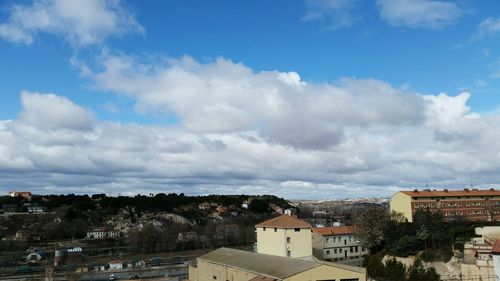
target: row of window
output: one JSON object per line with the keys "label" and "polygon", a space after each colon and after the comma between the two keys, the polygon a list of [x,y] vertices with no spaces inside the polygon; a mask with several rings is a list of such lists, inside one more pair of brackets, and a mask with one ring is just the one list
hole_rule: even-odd
{"label": "row of window", "polygon": [[[351,247],[344,249],[343,248],[333,249],[333,254],[342,254],[344,250],[344,252],[348,252],[347,251],[350,253],[358,253],[361,247],[361,252],[365,251],[364,250],[364,247],[356,246],[351,246]],[[330,256],[331,250],[326,250],[326,254]]]}
{"label": "row of window", "polygon": [[[295,233],[296,232],[300,232],[301,229],[299,228],[294,228]],[[276,231],[277,233],[277,229],[279,228],[273,228],[275,233]],[[266,231],[266,227],[263,227],[263,231]]]}
{"label": "row of window", "polygon": [[444,216],[462,216],[466,213],[468,215],[487,215],[487,211],[466,211],[468,212],[461,211],[457,211],[455,212],[443,212]]}
{"label": "row of window", "polygon": [[[329,243],[330,241],[331,239],[332,241],[332,243],[340,242],[338,243],[342,242],[342,237],[326,237],[325,239],[325,243]],[[349,235],[351,236],[348,237],[348,241],[351,242],[354,240],[353,236]],[[344,239],[344,245],[345,243],[346,245],[347,239]]]}
{"label": "row of window", "polygon": [[[464,204],[460,202],[455,202],[457,203],[441,203],[441,207],[445,208],[447,207],[451,208],[456,207],[468,206],[467,207],[481,206],[485,206],[485,202],[467,202]],[[427,208],[429,207],[434,208],[438,205],[435,203],[415,203],[414,206],[416,208]],[[500,202],[495,202],[495,205],[500,205]]]}

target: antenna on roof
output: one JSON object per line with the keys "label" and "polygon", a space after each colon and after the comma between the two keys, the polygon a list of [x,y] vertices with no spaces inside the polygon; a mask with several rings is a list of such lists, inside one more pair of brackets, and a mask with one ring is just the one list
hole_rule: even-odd
{"label": "antenna on roof", "polygon": [[471,174],[470,177],[470,188],[473,189],[472,176]]}

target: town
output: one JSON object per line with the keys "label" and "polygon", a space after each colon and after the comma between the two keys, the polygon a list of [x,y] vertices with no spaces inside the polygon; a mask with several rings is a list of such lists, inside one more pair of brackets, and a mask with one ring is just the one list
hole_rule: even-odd
{"label": "town", "polygon": [[480,276],[485,281],[500,271],[500,191],[493,189],[482,190],[466,188],[462,190],[419,189],[398,192],[389,198],[350,199],[334,201],[288,201],[274,196],[218,195],[192,197],[181,194],[153,194],[131,197],[109,197],[103,194],[85,195],[37,195],[24,191],[13,191],[0,198],[1,280],[129,280],[133,279],[168,280],[232,280],[236,281],[261,280],[405,280],[407,271],[416,273],[412,280],[469,280]]}

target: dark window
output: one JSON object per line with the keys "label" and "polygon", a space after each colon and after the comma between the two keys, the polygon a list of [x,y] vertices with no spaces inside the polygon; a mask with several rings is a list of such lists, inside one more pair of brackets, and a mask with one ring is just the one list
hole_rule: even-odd
{"label": "dark window", "polygon": [[291,242],[291,238],[289,237],[287,237],[287,243],[290,243]]}
{"label": "dark window", "polygon": [[266,227],[265,228],[264,226],[263,231],[266,231]]}
{"label": "dark window", "polygon": [[277,228],[274,228],[274,232],[277,232]]}
{"label": "dark window", "polygon": [[296,232],[300,232],[300,228],[295,228],[294,231]]}

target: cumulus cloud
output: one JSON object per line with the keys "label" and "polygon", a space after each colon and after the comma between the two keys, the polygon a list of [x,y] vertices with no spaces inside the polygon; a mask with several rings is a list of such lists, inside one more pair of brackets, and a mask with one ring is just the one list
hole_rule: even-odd
{"label": "cumulus cloud", "polygon": [[342,27],[351,26],[358,18],[354,11],[358,4],[358,0],[305,0],[306,13],[302,18],[302,20],[307,21],[321,21],[325,22],[331,28],[338,28]]}
{"label": "cumulus cloud", "polygon": [[86,130],[91,128],[95,121],[95,117],[93,113],[75,104],[65,97],[49,94],[32,93],[24,90],[21,94],[21,100],[23,109],[20,114],[19,121],[32,126],[42,129],[56,130],[60,129],[79,130]]}
{"label": "cumulus cloud", "polygon": [[221,58],[209,63],[201,63],[189,58],[156,60],[148,63],[125,55],[109,54],[102,58],[102,65],[89,66],[85,74],[95,87],[129,97],[137,102],[137,107],[145,113],[170,114],[179,119],[180,124],[160,126],[98,121],[91,112],[58,94],[21,93],[23,109],[16,119],[0,122],[0,185],[5,188],[27,188],[39,193],[70,192],[106,192],[112,194],[127,194],[156,192],[181,192],[192,194],[227,193],[275,194],[289,198],[339,198],[389,195],[398,189],[418,187],[428,183],[434,187],[459,188],[469,184],[471,177],[478,187],[498,187],[500,164],[500,115],[494,114],[482,115],[471,111],[468,105],[470,93],[426,95],[396,88],[385,82],[372,79],[342,79],[334,83],[315,83],[302,80],[298,73],[271,71],[256,72],[244,65]]}
{"label": "cumulus cloud", "polygon": [[118,0],[87,0],[83,1],[67,0],[35,0],[29,5],[13,5],[10,9],[10,13],[6,22],[0,24],[0,36],[9,41],[17,43],[32,44],[35,40],[37,35],[41,33],[52,34],[61,36],[74,46],[82,46],[102,43],[104,39],[112,35],[117,35],[130,32],[143,32],[143,27],[135,20],[134,15],[127,10]]}
{"label": "cumulus cloud", "polygon": [[448,25],[454,22],[465,12],[458,6],[456,2],[450,1],[426,0],[377,0],[377,4],[380,10],[381,17],[390,24],[394,26],[405,26],[413,28],[425,28],[438,29]]}
{"label": "cumulus cloud", "polygon": [[413,124],[422,122],[424,101],[418,95],[394,88],[385,82],[371,79],[364,80],[344,79],[335,84],[312,84],[304,82],[296,72],[261,71],[255,72],[241,64],[222,58],[206,64],[202,64],[189,57],[178,59],[165,59],[163,63],[143,63],[139,59],[124,55],[107,54],[100,58],[99,70],[89,73],[89,68],[85,66],[85,72],[97,88],[130,97],[137,101],[136,107],[143,112],[153,112],[174,115],[188,131],[199,133],[230,133],[257,130],[261,136],[271,141],[300,148],[321,148],[338,143],[343,137],[343,126],[366,126],[378,124]]}

